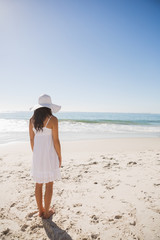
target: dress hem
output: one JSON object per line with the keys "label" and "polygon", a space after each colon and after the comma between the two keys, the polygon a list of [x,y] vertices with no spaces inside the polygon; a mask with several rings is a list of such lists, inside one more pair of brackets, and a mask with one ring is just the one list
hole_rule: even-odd
{"label": "dress hem", "polygon": [[57,180],[61,180],[61,173],[59,172],[53,175],[47,177],[43,176],[42,177],[38,177],[33,174],[33,172],[30,173],[32,174],[30,174],[34,181],[34,182],[39,183],[47,183],[52,182]]}

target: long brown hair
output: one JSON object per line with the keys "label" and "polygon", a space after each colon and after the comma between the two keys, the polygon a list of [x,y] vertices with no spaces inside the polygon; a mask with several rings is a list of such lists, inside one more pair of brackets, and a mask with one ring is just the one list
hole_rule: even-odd
{"label": "long brown hair", "polygon": [[52,114],[51,109],[46,107],[42,107],[37,109],[34,111],[33,117],[33,121],[34,127],[37,131],[43,131],[43,125],[44,121],[46,118],[51,116]]}

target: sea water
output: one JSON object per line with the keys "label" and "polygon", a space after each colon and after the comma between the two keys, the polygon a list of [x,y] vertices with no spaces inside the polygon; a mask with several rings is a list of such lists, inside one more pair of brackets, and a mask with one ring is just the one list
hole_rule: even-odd
{"label": "sea water", "polygon": [[[59,130],[60,140],[73,140],[96,139],[116,138],[129,137],[160,137],[160,114],[120,113],[80,112],[60,112],[54,115],[59,119]],[[29,141],[29,135],[28,131],[29,127],[29,120],[33,113],[26,111],[17,111],[13,112],[0,112],[0,144],[12,142],[17,141]]]}

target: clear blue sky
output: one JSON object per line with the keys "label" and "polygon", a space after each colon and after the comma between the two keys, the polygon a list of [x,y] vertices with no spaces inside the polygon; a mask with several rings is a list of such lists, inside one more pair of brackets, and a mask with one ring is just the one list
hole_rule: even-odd
{"label": "clear blue sky", "polygon": [[62,105],[62,111],[96,111],[119,112],[151,112],[160,113],[160,0],[154,0],[40,0],[0,0],[0,110],[26,110],[37,102],[38,96],[44,93],[50,94],[54,103]]}

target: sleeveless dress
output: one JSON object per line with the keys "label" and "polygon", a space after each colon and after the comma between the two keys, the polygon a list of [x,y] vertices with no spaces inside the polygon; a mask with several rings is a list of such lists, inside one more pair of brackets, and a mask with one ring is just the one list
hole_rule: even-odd
{"label": "sleeveless dress", "polygon": [[50,117],[47,122],[45,126],[44,128],[43,126],[43,131],[37,131],[33,126],[33,130],[35,134],[34,138],[33,157],[32,165],[31,170],[31,175],[36,183],[46,183],[61,179],[61,175],[59,165],[59,161],[58,156],[54,147],[54,144],[52,134],[52,129],[47,128],[48,123],[51,117]]}

